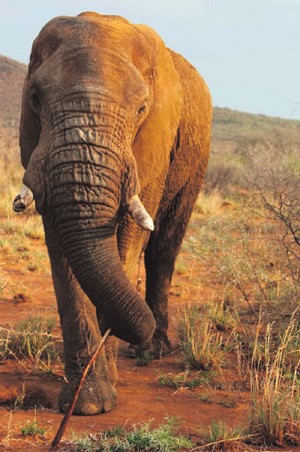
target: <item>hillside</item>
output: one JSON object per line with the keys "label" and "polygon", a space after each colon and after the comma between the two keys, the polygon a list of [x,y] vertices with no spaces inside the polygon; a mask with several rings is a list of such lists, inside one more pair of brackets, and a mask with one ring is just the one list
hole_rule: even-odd
{"label": "hillside", "polygon": [[230,152],[242,149],[243,147],[253,145],[259,141],[267,141],[271,139],[291,146],[300,145],[300,120],[292,120],[247,113],[225,108],[214,107],[213,121],[212,150],[215,152]]}
{"label": "hillside", "polygon": [[27,69],[26,65],[13,60],[4,56],[0,55],[0,123],[2,127],[18,127],[20,115],[21,99],[22,88]]}

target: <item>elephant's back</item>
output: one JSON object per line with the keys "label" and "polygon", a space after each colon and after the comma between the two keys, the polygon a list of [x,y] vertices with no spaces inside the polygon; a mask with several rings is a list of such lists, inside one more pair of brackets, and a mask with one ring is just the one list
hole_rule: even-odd
{"label": "elephant's back", "polygon": [[205,125],[210,120],[212,112],[212,101],[209,89],[204,79],[194,66],[181,55],[169,49],[176,69],[179,75],[183,89],[184,97],[184,103],[186,107],[189,105],[194,109],[192,111],[199,110],[200,114]]}
{"label": "elephant's back", "polygon": [[183,95],[183,105],[180,123],[176,141],[173,150],[173,161],[169,173],[165,189],[166,193],[173,193],[180,188],[186,185],[190,179],[194,177],[194,173],[201,174],[201,179],[205,173],[208,163],[210,148],[210,142],[212,115],[212,101],[209,89],[203,78],[199,73],[186,59],[176,52],[169,50],[172,56],[175,67],[178,72],[182,87]]}

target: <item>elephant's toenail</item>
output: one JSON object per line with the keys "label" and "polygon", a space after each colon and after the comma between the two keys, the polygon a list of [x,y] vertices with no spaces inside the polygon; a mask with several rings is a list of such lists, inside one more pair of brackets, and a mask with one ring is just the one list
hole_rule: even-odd
{"label": "elephant's toenail", "polygon": [[100,413],[99,406],[93,403],[87,402],[83,404],[81,410],[82,408],[82,413],[88,415],[92,415]]}
{"label": "elephant's toenail", "polygon": [[104,404],[104,408],[103,406],[104,412],[108,412],[112,410],[113,409],[113,405],[111,401],[106,401]]}

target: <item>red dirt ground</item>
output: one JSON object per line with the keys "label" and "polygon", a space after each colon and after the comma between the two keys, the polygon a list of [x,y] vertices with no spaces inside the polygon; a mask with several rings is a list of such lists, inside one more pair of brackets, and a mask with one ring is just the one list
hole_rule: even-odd
{"label": "red dirt ground", "polygon": [[[196,429],[208,426],[214,420],[222,420],[230,426],[242,426],[246,424],[250,406],[249,391],[241,389],[236,369],[233,364],[228,364],[221,377],[200,388],[179,390],[159,385],[157,379],[158,375],[171,372],[175,375],[183,371],[182,358],[177,344],[176,323],[178,308],[188,301],[203,300],[210,289],[197,286],[191,276],[207,270],[199,267],[200,263],[191,262],[191,267],[183,275],[175,274],[170,297],[170,337],[175,350],[171,356],[151,362],[148,366],[138,367],[135,360],[127,356],[127,344],[120,342],[120,348],[118,364],[119,371],[118,394],[118,406],[112,412],[91,417],[79,417],[73,416],[64,436],[60,450],[67,450],[73,433],[96,432],[118,425],[131,424],[152,420],[154,425],[160,423],[165,416],[176,416],[182,418],[182,433],[194,434]],[[32,370],[29,361],[6,360],[0,363],[0,413],[2,420],[0,424],[0,449],[11,450],[49,450],[49,447],[62,419],[62,414],[57,411],[57,397],[63,381],[62,365],[51,376]],[[48,262],[45,257],[41,257],[40,268],[34,271],[24,270],[24,262],[8,249],[3,247],[0,265],[0,282],[6,282],[7,286],[0,295],[0,310],[1,326],[10,326],[30,315],[44,314],[46,309],[48,317],[54,317],[59,325],[57,311]],[[35,417],[41,427],[47,430],[43,438],[33,439],[21,437],[21,429],[29,421],[33,421]],[[33,408],[11,409],[16,399],[21,393],[25,393],[24,405]],[[42,239],[30,241],[30,249],[45,251],[45,246]]]}

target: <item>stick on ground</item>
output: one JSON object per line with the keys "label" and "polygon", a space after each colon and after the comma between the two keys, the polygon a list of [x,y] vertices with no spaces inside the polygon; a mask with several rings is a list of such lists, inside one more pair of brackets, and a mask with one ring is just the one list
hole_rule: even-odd
{"label": "stick on ground", "polygon": [[96,351],[86,366],[78,383],[76,386],[73,400],[68,409],[68,410],[63,418],[55,437],[52,442],[51,447],[52,449],[59,444],[69,421],[71,417],[78,398],[83,383],[91,367],[94,363],[103,347],[107,338],[111,331],[111,328],[108,328],[103,337]]}

